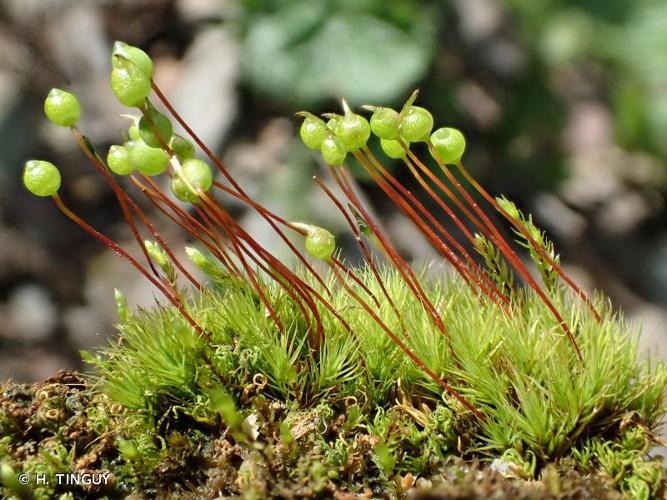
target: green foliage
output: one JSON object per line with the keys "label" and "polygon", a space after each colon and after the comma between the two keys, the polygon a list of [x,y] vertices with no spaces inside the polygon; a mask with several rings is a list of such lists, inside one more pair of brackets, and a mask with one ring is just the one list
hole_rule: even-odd
{"label": "green foliage", "polygon": [[175,266],[164,249],[156,242],[149,240],[144,240],[144,246],[150,258],[164,273],[169,283],[176,285],[177,274]]}
{"label": "green foliage", "polygon": [[231,277],[216,258],[209,253],[205,253],[200,250],[193,247],[186,247],[185,250],[190,261],[210,279],[217,284],[226,284],[230,285],[235,283],[235,278]]}
{"label": "green foliage", "polygon": [[[548,239],[545,232],[541,230],[533,223],[531,214],[527,217],[520,211],[512,201],[504,197],[499,197],[495,200],[510,216],[517,223],[529,234],[532,239],[539,247],[552,261],[558,265],[560,264],[560,258],[556,253],[554,245],[552,241]],[[534,245],[527,236],[515,228],[514,231],[516,235],[518,243],[529,251],[530,256],[537,268],[544,284],[549,290],[554,291],[557,289],[559,276],[553,266],[536,250]]]}
{"label": "green foliage", "polygon": [[405,0],[366,0],[359,2],[344,0],[307,0],[271,2],[264,0],[245,0],[244,71],[250,84],[260,91],[310,105],[328,98],[346,94],[353,103],[360,103],[362,99],[381,102],[394,99],[421,77],[430,63],[435,37],[435,20],[425,2],[419,2],[419,7]]}
{"label": "green foliage", "polygon": [[475,233],[475,249],[484,259],[487,273],[494,282],[500,291],[509,297],[515,296],[515,285],[514,274],[502,254],[488,238],[481,234]]}
{"label": "green foliage", "polygon": [[[663,364],[639,363],[635,338],[622,318],[607,311],[600,300],[595,301],[599,310],[606,311],[600,326],[579,304],[562,301],[559,295],[553,296],[575,329],[586,362],[583,368],[555,321],[530,292],[521,292],[520,311],[507,318],[497,307],[482,301],[457,279],[427,288],[433,304],[444,304],[445,319],[457,360],[453,361],[446,339],[433,326],[431,319],[394,271],[384,271],[385,286],[401,314],[400,319],[382,295],[374,276],[367,270],[358,274],[379,300],[378,312],[392,329],[405,331],[407,344],[432,368],[482,410],[488,420],[476,422],[462,407],[447,398],[439,404],[440,388],[409,361],[347,293],[334,293],[332,305],[343,312],[354,332],[352,337],[324,308],[320,312],[327,332],[323,346],[316,354],[307,347],[304,319],[281,288],[269,282],[262,285],[288,329],[285,335],[279,334],[256,296],[240,286],[205,293],[192,307],[192,313],[212,337],[212,346],[205,345],[172,309],[135,313],[121,325],[122,340],[104,351],[95,361],[102,390],[121,405],[143,412],[157,420],[171,411],[193,416],[209,405],[209,386],[217,377],[234,398],[241,398],[243,390],[259,374],[267,379],[263,393],[307,407],[318,401],[330,401],[353,396],[366,402],[363,411],[390,406],[397,387],[411,398],[402,403],[414,415],[424,411],[441,417],[419,417],[426,427],[450,436],[439,444],[426,440],[442,454],[450,450],[454,430],[464,428],[475,437],[468,449],[493,456],[518,447],[543,462],[569,455],[578,444],[596,435],[617,436],[618,442],[643,442],[620,429],[629,413],[636,415],[636,425],[653,430],[664,413],[667,370]],[[423,408],[409,402],[423,400]]]}
{"label": "green foliage", "polygon": [[156,418],[162,417],[169,408],[178,402],[193,401],[201,389],[200,384],[200,374],[205,367],[201,366],[202,342],[177,312],[170,310],[162,310],[153,312],[141,311],[133,315],[120,327],[122,334],[121,344],[110,347],[99,356],[91,360],[98,367],[100,380],[104,382],[104,392],[116,402],[130,409],[141,410],[147,414]]}
{"label": "green foliage", "polygon": [[664,28],[667,9],[661,0],[617,0],[613,2],[576,2],[566,1],[534,2],[523,0],[510,0],[508,4],[519,23],[528,47],[535,48],[535,62],[556,70],[591,61],[601,63],[607,72],[605,79],[614,112],[617,136],[623,146],[631,148],[642,148],[660,154],[666,153],[663,137],[667,131],[667,99],[661,89],[667,75],[664,46],[667,41]]}
{"label": "green foliage", "polygon": [[[405,326],[406,341],[430,367],[464,393],[486,415],[486,422],[476,419],[413,365],[349,296],[327,283],[333,289],[332,306],[344,313],[353,330],[353,336],[322,308],[326,336],[318,353],[306,347],[307,325],[291,300],[275,282],[261,283],[288,329],[282,336],[253,292],[242,283],[205,290],[189,305],[189,311],[211,336],[211,344],[203,342],[177,311],[168,307],[130,312],[118,293],[120,339],[87,361],[95,365],[93,384],[84,397],[56,384],[43,385],[32,394],[3,387],[0,413],[0,462],[17,472],[52,474],[72,470],[80,459],[99,460],[97,468],[113,471],[116,481],[113,492],[151,494],[158,485],[172,492],[211,480],[211,489],[235,486],[245,492],[261,486],[265,472],[275,474],[271,488],[281,488],[288,480],[325,493],[334,484],[360,484],[396,494],[397,482],[409,475],[428,477],[448,467],[454,457],[494,459],[492,467],[513,477],[535,478],[547,462],[571,461],[579,471],[602,470],[625,492],[641,499],[657,495],[665,485],[664,469],[655,462],[644,459],[665,409],[666,366],[638,361],[636,340],[624,320],[595,303],[604,312],[601,326],[578,304],[560,304],[575,329],[587,364],[581,365],[552,317],[545,313],[540,301],[528,291],[511,318],[471,292],[462,280],[422,281],[431,299],[443,309],[457,359],[452,358],[446,341],[394,270],[382,270],[385,286],[401,314],[400,319],[382,295],[371,271],[359,270],[359,276],[379,299],[378,313],[398,332]],[[17,445],[52,435],[38,454],[17,455]],[[32,491],[39,498],[50,498],[56,493],[50,486]],[[2,493],[14,492],[8,483]],[[71,386],[84,389],[76,379]]]}
{"label": "green foliage", "polygon": [[[657,460],[646,460],[645,456],[647,440],[641,427],[635,427],[627,432],[633,436],[628,436],[620,442],[608,441],[600,437],[593,438],[588,441],[579,449],[574,450],[573,454],[580,467],[586,470],[591,470],[595,467],[599,467],[619,486],[621,490],[632,498],[642,499],[657,498],[663,485],[665,471],[661,463]],[[637,442],[639,436],[642,445],[638,448],[631,444]]]}

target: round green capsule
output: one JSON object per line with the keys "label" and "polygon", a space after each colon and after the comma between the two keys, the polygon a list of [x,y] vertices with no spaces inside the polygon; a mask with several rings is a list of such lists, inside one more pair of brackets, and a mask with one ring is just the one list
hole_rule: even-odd
{"label": "round green capsule", "polygon": [[145,175],[152,176],[160,175],[168,168],[169,162],[169,157],[166,152],[159,148],[153,148],[149,146],[140,139],[125,144],[129,150],[130,154],[130,162],[133,168]]}
{"label": "round green capsule", "polygon": [[142,106],[150,93],[151,89],[151,83],[149,78],[134,64],[124,64],[122,67],[114,68],[111,73],[111,87],[118,100],[124,105],[131,107],[138,107]]}
{"label": "round green capsule", "polygon": [[303,114],[305,118],[299,130],[301,139],[306,146],[311,149],[319,149],[329,134],[329,131],[325,122],[321,119],[309,113],[304,112]]}
{"label": "round green capsule", "polygon": [[128,62],[136,66],[149,79],[151,79],[153,75],[154,65],[152,60],[145,51],[121,41],[117,41],[113,44],[111,61],[113,69],[125,67],[127,62]]}
{"label": "round green capsule", "polygon": [[396,159],[406,159],[406,152],[401,144],[398,140],[393,140],[381,139],[380,144],[382,149],[385,154],[391,158]]}
{"label": "round green capsule", "polygon": [[460,130],[453,128],[446,127],[438,129],[432,133],[430,139],[442,162],[446,164],[453,164],[459,162],[465,151],[466,145],[465,137]]}
{"label": "round green capsule", "polygon": [[399,130],[400,114],[393,109],[385,107],[381,107],[379,108],[375,108],[370,120],[370,127],[372,132],[381,139],[391,140],[395,140],[399,138]]}
{"label": "round green capsule", "polygon": [[190,141],[184,137],[177,134],[173,134],[169,144],[170,149],[172,150],[180,162],[183,162],[188,159],[194,158],[195,154],[195,150],[194,146],[191,141]]}
{"label": "round green capsule", "polygon": [[129,149],[125,146],[121,145],[112,145],[109,150],[106,159],[108,168],[117,175],[125,176],[131,174],[134,170],[131,162]]}
{"label": "round green capsule", "polygon": [[328,165],[339,166],[343,164],[347,155],[347,151],[337,136],[329,135],[323,142],[320,149],[323,159]]}
{"label": "round green capsule", "polygon": [[59,169],[53,164],[47,161],[37,160],[30,160],[25,163],[23,177],[23,182],[26,189],[34,195],[41,197],[54,196],[58,191],[61,185],[62,179]]}
{"label": "round green capsule", "polygon": [[324,116],[326,116],[329,118],[326,124],[329,131],[335,133],[333,134],[338,134],[342,117],[339,115],[332,114],[328,114]]}
{"label": "round green capsule", "polygon": [[69,92],[55,88],[53,88],[48,94],[44,102],[44,110],[45,114],[50,121],[57,125],[65,127],[73,127],[79,121],[81,110],[79,102],[76,96]]}
{"label": "round green capsule", "polygon": [[305,240],[305,248],[310,256],[316,259],[326,261],[330,261],[336,248],[336,243],[334,235],[330,232],[320,227],[315,226],[311,226],[311,230],[308,233]]}
{"label": "round green capsule", "polygon": [[160,148],[162,145],[155,132],[156,131],[164,143],[168,144],[172,138],[173,130],[171,122],[168,117],[158,111],[151,106],[141,118],[138,124],[138,131],[141,138],[149,147]]}
{"label": "round green capsule", "polygon": [[345,148],[349,151],[355,151],[365,146],[370,136],[371,131],[369,123],[363,116],[347,111],[338,124],[336,134]]}
{"label": "round green capsule", "polygon": [[408,142],[421,142],[426,141],[431,133],[434,123],[433,117],[429,111],[422,107],[416,106],[409,106],[402,111],[399,123],[399,134],[401,138]]}
{"label": "round green capsule", "polygon": [[190,203],[197,203],[199,199],[198,191],[206,192],[211,188],[213,181],[213,176],[210,167],[202,160],[192,158],[185,160],[182,164],[182,168],[180,174],[175,174],[172,179],[171,187],[175,196],[182,201]]}
{"label": "round green capsule", "polygon": [[330,261],[336,248],[336,243],[334,235],[330,232],[323,228],[309,224],[303,223],[291,223],[292,227],[305,233],[305,249],[310,256],[316,259],[326,261]]}

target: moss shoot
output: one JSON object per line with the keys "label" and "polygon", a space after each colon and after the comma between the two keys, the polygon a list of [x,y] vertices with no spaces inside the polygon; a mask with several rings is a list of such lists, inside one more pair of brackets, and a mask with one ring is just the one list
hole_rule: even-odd
{"label": "moss shoot", "polygon": [[[116,495],[126,493],[213,497],[217,494],[266,497],[326,495],[342,491],[400,497],[420,478],[444,487],[449,476],[497,475],[498,491],[514,487],[505,477],[524,481],[542,477],[541,495],[556,497],[565,482],[574,488],[588,481],[611,499],[616,488],[638,498],[657,497],[665,486],[664,470],[659,462],[645,460],[663,413],[667,370],[664,365],[638,361],[636,335],[620,316],[607,311],[601,299],[595,303],[605,314],[601,326],[580,305],[556,297],[568,319],[577,325],[577,337],[587,363],[583,367],[563,334],[552,340],[560,325],[542,309],[540,299],[529,293],[517,295],[518,313],[509,319],[492,304],[472,294],[461,279],[423,281],[431,299],[444,309],[455,360],[445,337],[431,327],[429,318],[415,297],[407,293],[396,271],[384,273],[385,288],[410,328],[410,347],[484,413],[486,420],[476,418],[409,361],[347,293],[334,293],[332,301],[357,333],[352,338],[326,309],[320,311],[328,333],[317,355],[308,348],[306,326],[294,301],[273,283],[261,283],[290,329],[280,337],[255,292],[247,285],[210,274],[210,289],[194,298],[188,308],[212,337],[205,343],[174,308],[129,312],[119,294],[120,338],[99,353],[84,356],[96,368],[86,380],[73,376],[29,389],[9,385],[4,388],[0,417],[0,460],[19,472],[42,471],[54,479],[56,472],[90,470],[111,472],[114,482],[98,492]],[[31,490],[38,499],[68,491],[81,498],[88,490],[48,486]],[[393,327],[402,328],[388,298],[380,299],[379,311]],[[358,274],[372,293],[381,293],[373,274],[364,269]]]}

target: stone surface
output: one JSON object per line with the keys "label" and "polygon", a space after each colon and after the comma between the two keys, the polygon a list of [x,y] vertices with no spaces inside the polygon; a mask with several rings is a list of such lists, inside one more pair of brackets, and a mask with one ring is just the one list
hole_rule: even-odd
{"label": "stone surface", "polygon": [[58,312],[48,292],[44,287],[33,284],[24,284],[14,289],[10,296],[6,306],[6,319],[7,337],[22,342],[42,342],[47,340],[55,330],[58,319]]}

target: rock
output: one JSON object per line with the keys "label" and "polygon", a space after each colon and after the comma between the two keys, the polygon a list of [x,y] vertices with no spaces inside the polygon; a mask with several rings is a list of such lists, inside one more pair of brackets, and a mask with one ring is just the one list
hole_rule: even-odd
{"label": "rock", "polygon": [[45,341],[52,334],[56,327],[58,319],[57,309],[53,303],[49,294],[42,286],[32,284],[18,286],[11,294],[7,304],[7,318],[9,323],[7,327],[10,337],[24,341],[35,342]]}
{"label": "rock", "polygon": [[236,89],[239,72],[239,57],[237,45],[231,33],[221,27],[211,27],[200,32],[184,57],[180,80],[176,88],[169,92],[169,98],[185,120],[196,132],[205,144],[214,151],[218,149],[237,114],[237,106]]}

